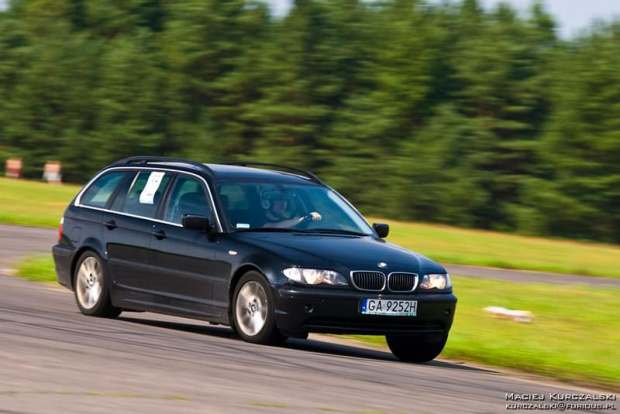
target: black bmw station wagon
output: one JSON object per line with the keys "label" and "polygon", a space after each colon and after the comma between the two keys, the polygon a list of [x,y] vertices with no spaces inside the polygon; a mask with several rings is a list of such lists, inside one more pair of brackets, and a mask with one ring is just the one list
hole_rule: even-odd
{"label": "black bmw station wagon", "polygon": [[103,169],[80,191],[68,207],[61,221],[58,243],[52,248],[59,283],[74,291],[77,305],[84,315],[116,317],[124,310],[155,312],[199,319],[231,326],[243,340],[263,344],[281,343],[288,337],[305,338],[309,332],[344,334],[385,335],[391,351],[402,361],[429,362],[442,352],[452,325],[457,299],[453,293],[449,275],[441,265],[423,256],[384,241],[390,229],[386,224],[369,224],[351,204],[312,173],[288,166],[260,163],[206,164],[165,157],[131,157],[117,162]]}

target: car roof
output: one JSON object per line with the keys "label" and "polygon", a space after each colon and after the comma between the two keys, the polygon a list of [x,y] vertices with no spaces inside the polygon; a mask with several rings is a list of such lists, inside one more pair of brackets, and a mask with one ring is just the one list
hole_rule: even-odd
{"label": "car roof", "polygon": [[245,180],[258,181],[264,181],[284,183],[312,183],[313,181],[310,177],[306,177],[301,175],[285,171],[279,171],[262,168],[258,168],[245,166],[217,164],[204,164],[210,168],[217,181],[241,181]]}
{"label": "car roof", "polygon": [[[108,167],[153,167],[172,168],[176,170],[197,173],[201,173],[216,182],[225,181],[264,181],[276,183],[325,185],[318,177],[308,171],[280,164],[256,163],[251,162],[234,164],[203,164],[188,160],[164,157],[130,157],[116,162]],[[250,166],[255,164],[258,168]]]}

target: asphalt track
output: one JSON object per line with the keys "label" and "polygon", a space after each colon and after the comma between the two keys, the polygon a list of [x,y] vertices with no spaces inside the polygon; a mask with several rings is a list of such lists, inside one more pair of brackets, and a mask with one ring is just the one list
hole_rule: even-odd
{"label": "asphalt track", "polygon": [[[511,374],[454,361],[436,361],[422,366],[397,362],[387,351],[369,349],[320,337],[303,340],[291,340],[283,347],[269,347],[247,344],[237,339],[230,329],[190,320],[143,313],[124,313],[114,320],[85,317],[78,312],[71,293],[65,289],[0,275],[0,413],[227,413],[284,412],[315,413],[336,412],[363,413],[506,413],[506,394],[544,394],[549,403],[549,393],[587,392],[576,388],[530,379],[523,379]],[[38,229],[0,227],[0,261],[6,263],[24,254],[50,249],[38,243],[47,237]]]}
{"label": "asphalt track", "polygon": [[0,225],[0,272],[9,270],[14,262],[21,257],[41,253],[51,253],[51,247],[56,241],[58,232],[52,229],[29,227]]}

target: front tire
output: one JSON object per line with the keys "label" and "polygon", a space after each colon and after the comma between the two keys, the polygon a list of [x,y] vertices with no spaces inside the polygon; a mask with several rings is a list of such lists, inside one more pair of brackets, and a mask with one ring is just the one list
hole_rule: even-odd
{"label": "front tire", "polygon": [[421,363],[428,362],[436,358],[442,351],[447,341],[447,335],[438,341],[436,340],[432,340],[422,337],[411,337],[386,335],[386,338],[388,346],[394,355],[399,359],[406,362]]}
{"label": "front tire", "polygon": [[278,329],[275,323],[275,313],[273,297],[265,278],[259,273],[254,271],[250,271],[241,278],[236,286],[233,296],[232,312],[234,327],[239,336],[245,341],[253,343],[266,344],[281,344],[287,339]]}
{"label": "front tire", "polygon": [[118,316],[122,310],[111,305],[109,291],[108,274],[101,258],[95,253],[91,251],[87,251],[82,254],[77,263],[74,274],[74,292],[76,301],[79,309],[84,315],[111,318]]}

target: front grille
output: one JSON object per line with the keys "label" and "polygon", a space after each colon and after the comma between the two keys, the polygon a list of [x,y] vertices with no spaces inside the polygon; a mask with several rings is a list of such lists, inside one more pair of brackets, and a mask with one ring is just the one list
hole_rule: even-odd
{"label": "front grille", "polygon": [[386,278],[384,274],[380,272],[364,271],[355,271],[351,273],[352,280],[355,287],[361,290],[372,291],[381,291],[385,288],[386,282]]}
{"label": "front grille", "polygon": [[388,274],[388,290],[395,292],[409,292],[413,291],[417,287],[418,281],[418,275],[411,273],[395,273]]}

